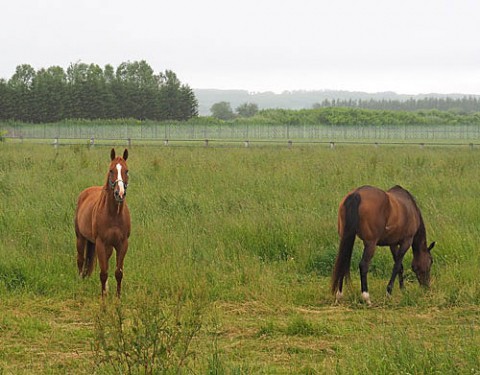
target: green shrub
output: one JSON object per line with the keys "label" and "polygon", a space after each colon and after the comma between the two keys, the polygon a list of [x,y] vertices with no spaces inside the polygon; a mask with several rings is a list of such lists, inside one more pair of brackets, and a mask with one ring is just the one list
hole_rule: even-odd
{"label": "green shrub", "polygon": [[183,369],[187,368],[194,353],[191,347],[192,342],[202,326],[201,317],[201,307],[187,304],[179,298],[173,306],[165,307],[161,305],[160,300],[151,295],[144,297],[143,303],[136,303],[134,308],[130,308],[118,301],[111,305],[105,304],[96,317],[94,336],[94,349],[96,356],[96,364],[99,369],[109,369],[122,374],[137,374],[178,373]]}

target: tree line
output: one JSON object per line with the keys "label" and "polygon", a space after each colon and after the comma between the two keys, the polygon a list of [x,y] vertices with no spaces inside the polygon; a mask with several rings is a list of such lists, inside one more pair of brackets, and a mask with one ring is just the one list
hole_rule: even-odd
{"label": "tree line", "polygon": [[449,97],[441,98],[436,97],[416,98],[410,98],[406,100],[402,100],[382,99],[383,100],[371,99],[367,100],[363,99],[326,99],[319,103],[315,103],[312,108],[342,107],[381,110],[390,110],[411,111],[428,110],[451,111],[461,113],[467,113],[480,112],[480,98],[473,96],[464,96],[461,98],[453,98]]}
{"label": "tree line", "polygon": [[70,64],[66,71],[62,67],[54,66],[37,70],[28,64],[18,65],[11,79],[0,79],[0,121],[5,120],[39,123],[57,122],[66,119],[101,119],[132,118],[142,120],[186,120],[198,116],[198,103],[193,91],[188,85],[182,84],[173,71],[169,70],[156,74],[144,60],[133,62],[123,62],[116,68],[108,64],[103,68],[96,64],[74,63]]}
{"label": "tree line", "polygon": [[211,106],[210,111],[213,117],[222,120],[231,120],[237,117],[242,117],[247,118],[255,116],[259,110],[257,104],[247,102],[240,105],[235,109],[235,113],[233,110],[230,103],[225,101],[215,103]]}
{"label": "tree line", "polygon": [[238,116],[228,119],[224,119],[214,116],[194,119],[196,123],[202,122],[207,123],[249,124],[262,125],[260,124],[299,125],[360,126],[405,125],[471,125],[475,124],[480,125],[480,112],[463,113],[454,111],[426,110],[413,111],[385,110],[339,107],[327,107],[323,108],[297,110],[275,109],[268,109],[260,110],[251,117]]}

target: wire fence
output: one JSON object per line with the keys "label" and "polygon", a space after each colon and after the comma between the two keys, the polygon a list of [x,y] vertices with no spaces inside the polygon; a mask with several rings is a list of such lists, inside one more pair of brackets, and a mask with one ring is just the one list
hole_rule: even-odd
{"label": "wire fence", "polygon": [[139,144],[158,143],[169,145],[178,142],[201,142],[207,146],[216,142],[240,143],[246,146],[259,142],[272,142],[292,144],[299,143],[410,143],[475,144],[480,143],[480,125],[451,125],[421,126],[417,125],[353,126],[338,125],[334,126],[320,125],[254,125],[250,124],[240,125],[221,124],[209,125],[203,125],[184,123],[165,123],[151,124],[136,123],[120,125],[63,124],[32,124],[10,125],[1,126],[3,137],[12,140],[20,141],[29,140],[38,142],[59,144],[86,143],[92,144],[105,142],[110,143],[135,143]]}

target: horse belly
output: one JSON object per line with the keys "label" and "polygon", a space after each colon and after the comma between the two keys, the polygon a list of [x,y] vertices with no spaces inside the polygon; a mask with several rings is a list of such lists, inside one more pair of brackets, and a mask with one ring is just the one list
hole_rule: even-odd
{"label": "horse belly", "polygon": [[[398,245],[406,239],[414,237],[415,232],[411,230],[407,227],[406,229],[400,230],[394,227],[389,227],[387,224],[384,234],[380,238],[377,243],[378,246],[387,246]],[[401,227],[404,228],[404,226],[402,223]]]}
{"label": "horse belly", "polygon": [[398,245],[400,242],[400,240],[396,238],[387,238],[383,239],[383,238],[377,242],[377,246],[391,246]]}
{"label": "horse belly", "polygon": [[75,218],[75,224],[77,233],[91,242],[95,243],[95,237],[93,231],[93,212],[94,206],[100,195],[102,187],[91,187],[86,189],[80,193],[78,200]]}

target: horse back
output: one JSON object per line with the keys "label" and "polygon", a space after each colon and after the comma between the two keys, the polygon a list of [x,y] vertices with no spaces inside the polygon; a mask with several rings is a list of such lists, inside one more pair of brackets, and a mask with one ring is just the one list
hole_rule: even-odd
{"label": "horse back", "polygon": [[361,202],[359,206],[359,221],[358,236],[365,241],[376,241],[383,236],[389,215],[390,215],[390,207],[387,195],[384,191],[378,188],[370,186],[364,186],[357,189],[356,191],[360,196]]}
{"label": "horse back", "polygon": [[93,231],[93,212],[95,205],[99,199],[101,195],[103,187],[101,186],[94,186],[86,189],[81,192],[78,197],[75,215],[75,228],[77,235],[80,235],[85,238],[91,242],[95,242]]}
{"label": "horse back", "polygon": [[366,185],[358,188],[349,193],[342,201],[340,205],[338,226],[340,231],[342,225],[345,221],[345,201],[351,196],[355,194],[359,196],[360,202],[358,209],[358,221],[357,234],[360,239],[368,242],[372,241],[381,246],[391,245],[395,245],[406,239],[411,238],[416,234],[421,223],[421,218],[414,199],[409,192],[399,186],[396,186],[386,192],[381,189]]}

